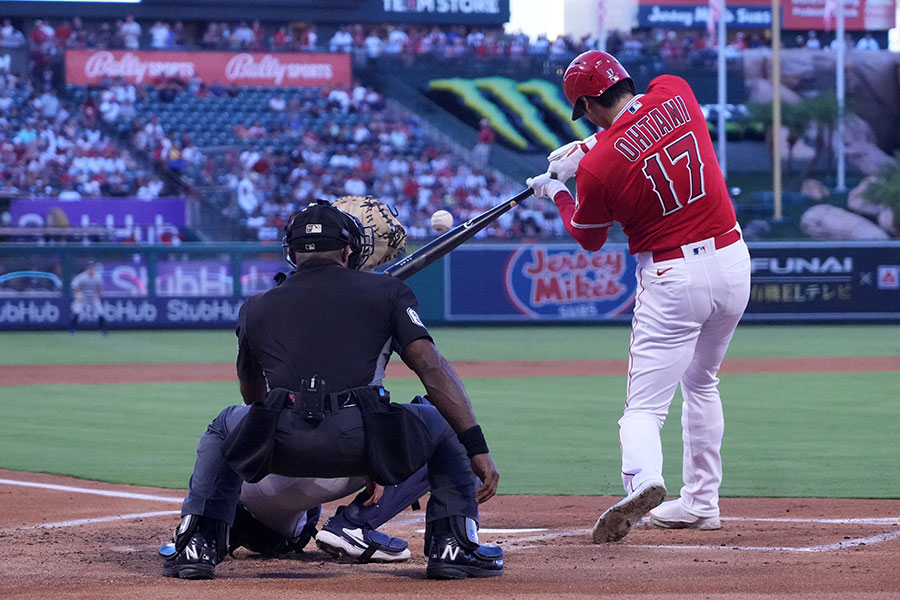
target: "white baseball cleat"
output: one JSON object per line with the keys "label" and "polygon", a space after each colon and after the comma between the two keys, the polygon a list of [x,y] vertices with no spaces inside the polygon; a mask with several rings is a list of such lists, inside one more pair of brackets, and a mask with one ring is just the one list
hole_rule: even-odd
{"label": "white baseball cleat", "polygon": [[593,542],[597,544],[618,541],[627,535],[634,524],[641,520],[643,515],[663,502],[666,494],[666,488],[662,482],[650,480],[646,482],[625,498],[612,506],[603,513],[594,526],[592,534]]}
{"label": "white baseball cleat", "polygon": [[703,517],[691,514],[684,507],[679,498],[665,502],[650,511],[650,523],[657,527],[669,529],[684,529],[717,530],[722,528],[720,517],[716,516]]}

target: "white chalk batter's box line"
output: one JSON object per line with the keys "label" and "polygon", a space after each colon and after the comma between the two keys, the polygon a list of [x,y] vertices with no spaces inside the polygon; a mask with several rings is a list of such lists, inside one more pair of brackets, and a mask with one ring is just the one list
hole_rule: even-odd
{"label": "white chalk batter's box line", "polygon": [[[900,538],[900,530],[861,538],[849,539],[832,544],[803,547],[769,547],[759,546],[632,544],[624,541],[623,546],[635,548],[678,550],[706,550],[773,551],[811,553],[833,551],[863,545],[872,545]],[[485,528],[479,531],[487,535],[495,534],[506,535],[530,533],[539,534],[517,538],[504,544],[504,548],[522,550],[546,546],[549,539],[581,536],[589,537],[589,531],[584,529],[561,531],[556,532],[541,528],[517,529],[497,529]],[[0,485],[10,485],[104,496],[109,497],[181,504],[181,498],[69,486],[5,479],[0,479]],[[874,525],[900,528],[900,517],[871,518],[795,518],[731,517],[721,519],[726,522],[754,522]],[[169,510],[117,515],[56,522],[24,527],[22,529],[47,529],[69,527],[98,523],[177,515],[181,511]],[[423,522],[423,517],[393,522],[395,526],[411,525]],[[539,546],[532,542],[545,542]],[[646,518],[638,527],[646,524]]]}

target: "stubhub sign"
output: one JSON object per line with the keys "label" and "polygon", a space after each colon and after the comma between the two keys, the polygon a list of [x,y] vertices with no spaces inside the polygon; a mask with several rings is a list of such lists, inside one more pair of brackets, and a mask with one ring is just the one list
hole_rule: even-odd
{"label": "stubhub sign", "polygon": [[[102,300],[104,315],[110,329],[179,328],[231,328],[236,325],[239,311],[244,299],[231,296],[223,297],[178,297],[108,298]],[[67,298],[0,298],[0,330],[67,329],[71,319],[71,301]],[[90,329],[93,324],[87,321],[79,324],[79,329]]]}

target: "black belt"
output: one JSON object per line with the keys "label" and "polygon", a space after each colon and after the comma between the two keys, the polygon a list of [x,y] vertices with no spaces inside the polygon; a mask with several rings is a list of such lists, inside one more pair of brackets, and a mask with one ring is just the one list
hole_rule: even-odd
{"label": "black belt", "polygon": [[356,399],[352,392],[350,393],[345,392],[341,393],[336,393],[326,394],[326,401],[324,405],[324,409],[333,413],[335,413],[340,409],[352,407],[357,405]]}
{"label": "black belt", "polygon": [[[336,393],[328,393],[324,395],[323,410],[335,414],[340,409],[353,407],[358,405],[354,390],[350,390]],[[287,394],[285,407],[291,408],[295,406],[296,392],[291,392]],[[385,402],[389,401],[389,396],[384,388],[375,388],[380,391],[380,395],[385,399]]]}

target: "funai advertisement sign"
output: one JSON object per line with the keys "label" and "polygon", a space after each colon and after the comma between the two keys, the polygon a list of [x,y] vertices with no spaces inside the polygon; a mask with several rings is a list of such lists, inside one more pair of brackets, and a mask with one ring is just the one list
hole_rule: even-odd
{"label": "funai advertisement sign", "polygon": [[445,311],[447,320],[574,320],[630,320],[636,282],[634,275],[635,262],[624,246],[611,245],[598,252],[588,252],[574,245],[547,245],[461,247],[449,255],[446,262],[447,280]]}
{"label": "funai advertisement sign", "polygon": [[[585,252],[576,245],[478,246],[462,246],[449,255],[445,263],[445,316],[448,321],[613,321],[631,319],[636,285],[635,261],[624,246],[610,245],[595,253]],[[806,243],[751,243],[751,293],[744,320],[836,319],[847,320],[900,319],[900,243]]]}
{"label": "funai advertisement sign", "polygon": [[799,317],[830,318],[900,318],[900,243],[885,243],[871,244],[808,243],[802,244],[751,244],[751,294],[746,319],[787,319]]}

